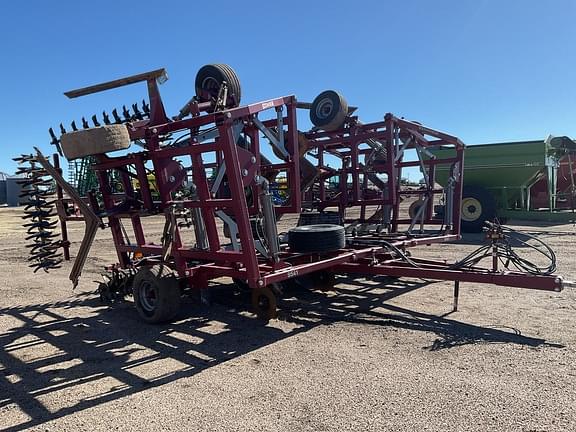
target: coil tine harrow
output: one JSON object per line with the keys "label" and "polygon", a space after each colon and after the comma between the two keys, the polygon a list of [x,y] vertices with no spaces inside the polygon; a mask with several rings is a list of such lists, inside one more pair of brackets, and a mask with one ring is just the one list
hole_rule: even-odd
{"label": "coil tine harrow", "polygon": [[[47,272],[53,269],[59,268],[62,261],[62,255],[59,251],[61,243],[55,240],[60,235],[52,231],[58,222],[52,219],[56,214],[53,187],[53,181],[48,177],[48,173],[41,167],[33,155],[23,154],[13,159],[20,164],[17,173],[25,175],[24,179],[17,181],[22,187],[21,198],[27,198],[22,219],[24,220],[23,227],[27,228],[25,240],[32,242],[26,246],[30,249],[29,266],[36,272],[41,269]],[[58,141],[50,127],[50,134],[54,141]],[[60,129],[65,130],[61,124]]]}

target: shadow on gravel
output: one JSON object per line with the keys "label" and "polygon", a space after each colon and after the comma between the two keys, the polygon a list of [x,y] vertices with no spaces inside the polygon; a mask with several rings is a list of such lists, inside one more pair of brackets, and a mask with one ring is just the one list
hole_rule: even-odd
{"label": "shadow on gravel", "polygon": [[[205,308],[192,304],[185,304],[185,311],[181,320],[173,324],[153,326],[141,323],[131,303],[123,304],[110,308],[102,306],[96,295],[89,294],[67,301],[0,309],[0,318],[15,320],[15,327],[0,335],[0,418],[16,405],[29,418],[2,430],[19,431],[151,388],[194,375],[208,368],[278,341],[307,328],[303,327],[287,333],[263,323],[249,315],[219,306]],[[87,314],[88,318],[74,318],[82,314]],[[59,406],[53,407],[55,399]]]}
{"label": "shadow on gravel", "polygon": [[[247,294],[231,295],[233,290],[229,285],[214,290],[213,300],[218,304],[210,308],[187,303],[184,314],[177,323],[157,326],[142,325],[130,303],[110,308],[101,305],[95,295],[86,294],[67,301],[0,309],[0,318],[14,320],[15,326],[0,336],[0,416],[17,406],[26,417],[4,429],[8,431],[19,431],[151,388],[194,375],[213,366],[320,325],[336,322],[348,322],[387,326],[434,333],[439,337],[428,349],[432,351],[475,343],[513,343],[532,347],[547,346],[561,346],[500,329],[481,327],[385,304],[387,300],[426,286],[431,282],[398,281],[382,278],[369,281],[348,278],[340,280],[334,291],[301,290],[297,293],[287,291],[281,303],[281,319],[294,324],[294,329],[286,332],[272,326],[267,326],[247,313]],[[76,318],[83,314],[88,317]]]}
{"label": "shadow on gravel", "polygon": [[[291,316],[290,320],[298,322],[304,318],[315,318],[324,322],[347,322],[386,326],[436,334],[438,338],[431,345],[423,348],[434,351],[472,344],[493,344],[508,343],[532,347],[564,348],[564,345],[552,343],[540,338],[535,338],[522,335],[520,331],[511,327],[485,327],[468,324],[447,318],[447,315],[439,316],[419,312],[384,303],[390,299],[433,284],[436,281],[426,281],[412,282],[404,279],[395,281],[372,279],[373,286],[368,285],[365,279],[341,278],[335,290],[336,296],[330,297],[318,291],[310,291],[299,293],[297,300],[293,299],[294,304],[289,312]],[[340,288],[341,285],[348,286],[359,286],[352,289]],[[381,289],[384,284],[386,289]],[[304,307],[298,306],[305,303]]]}

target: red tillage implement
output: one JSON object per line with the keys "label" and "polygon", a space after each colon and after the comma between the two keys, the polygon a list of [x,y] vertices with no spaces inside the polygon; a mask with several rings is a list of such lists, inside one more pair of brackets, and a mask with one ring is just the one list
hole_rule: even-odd
{"label": "red tillage implement", "polygon": [[[207,290],[209,280],[228,276],[251,291],[254,310],[261,318],[272,318],[276,313],[276,300],[286,280],[305,277],[322,286],[333,283],[333,274],[360,273],[366,275],[403,276],[455,281],[455,301],[460,281],[559,291],[565,286],[561,278],[553,274],[553,263],[545,269],[523,265],[512,250],[504,228],[494,225],[488,231],[488,244],[457,263],[416,258],[407,252],[407,248],[460,239],[460,205],[465,146],[457,137],[387,114],[382,121],[362,124],[341,95],[332,91],[323,92],[311,103],[299,103],[293,95],[241,106],[240,81],[228,65],[207,65],[200,69],[196,78],[196,95],[173,117],[167,116],[157,85],[167,77],[163,69],[65,93],[72,98],[142,81],[147,83],[149,102],[122,111],[123,119],[115,110],[100,123],[94,115],[92,128],[82,119],[83,129],[62,130],[58,139],[51,129],[52,141],[68,159],[91,158],[100,189],[82,197],[62,178],[57,155],[53,164],[39,152],[16,159],[31,166],[21,169],[30,175],[25,189],[34,204],[28,208],[34,268],[47,270],[61,265],[58,247],[68,253],[66,221],[84,219],[87,231],[69,278],[76,284],[98,227],[110,227],[119,261],[99,289],[102,298],[113,301],[132,294],[140,316],[149,323],[171,320],[178,311],[183,290]],[[62,228],[62,240],[54,241],[47,200],[48,176],[56,181],[56,205]],[[152,242],[143,222],[151,215],[164,215],[165,221],[161,242]],[[420,188],[413,191],[402,186],[402,168],[418,167],[424,177]],[[276,221],[287,213],[301,214],[299,226],[280,236]],[[305,133],[297,129],[297,109],[308,110],[314,127]],[[450,178],[445,188],[438,187],[434,173],[440,164],[448,168]],[[442,147],[455,149],[450,158],[437,158],[428,149]],[[434,203],[442,200],[446,210],[440,220],[433,215]],[[418,197],[408,212],[403,212],[401,201]],[[490,268],[478,267],[480,259],[492,257]],[[134,235],[130,239],[123,225],[129,221]]]}

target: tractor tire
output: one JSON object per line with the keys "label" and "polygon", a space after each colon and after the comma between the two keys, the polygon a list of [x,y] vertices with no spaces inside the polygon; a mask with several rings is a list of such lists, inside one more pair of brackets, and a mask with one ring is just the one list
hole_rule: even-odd
{"label": "tractor tire", "polygon": [[333,131],[341,128],[345,121],[348,114],[348,104],[342,95],[332,90],[327,90],[317,96],[312,103],[310,110],[310,121],[317,127],[326,131]]}
{"label": "tractor tire", "polygon": [[226,108],[232,108],[236,107],[240,104],[241,96],[241,89],[238,77],[234,70],[229,66],[225,64],[210,64],[201,67],[196,76],[195,81],[195,89],[197,98],[203,102],[208,102],[217,98],[222,82],[226,81],[228,88],[228,95],[226,103]]}
{"label": "tractor tire", "polygon": [[486,221],[493,219],[496,215],[496,204],[494,198],[490,192],[483,188],[478,186],[465,186],[463,189],[461,207],[461,230],[468,233],[481,232]]}
{"label": "tractor tire", "polygon": [[65,157],[69,160],[126,149],[130,147],[130,138],[127,126],[122,124],[114,124],[80,130],[66,133],[60,137],[61,147]]}
{"label": "tractor tire", "polygon": [[134,278],[133,285],[133,293],[135,306],[141,319],[146,322],[153,324],[165,322],[172,320],[179,313],[181,302],[181,294],[178,282],[171,269],[165,265],[160,264],[150,267],[145,267],[141,268]]}
{"label": "tractor tire", "polygon": [[345,230],[343,226],[328,224],[320,224],[318,225],[305,225],[296,227],[289,230],[288,235],[288,242],[291,252],[300,253],[321,253],[334,251],[344,248],[345,244]]}

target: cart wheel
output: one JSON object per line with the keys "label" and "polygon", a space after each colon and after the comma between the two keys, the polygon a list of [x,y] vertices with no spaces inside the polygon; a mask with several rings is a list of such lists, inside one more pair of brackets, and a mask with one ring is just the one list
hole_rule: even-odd
{"label": "cart wheel", "polygon": [[123,124],[115,124],[79,130],[66,133],[61,136],[61,146],[65,157],[69,160],[126,149],[129,148],[131,143],[127,126]]}
{"label": "cart wheel", "polygon": [[408,211],[409,212],[409,216],[412,220],[415,217],[418,212],[420,208],[424,203],[424,200],[420,199],[418,199],[411,204]]}
{"label": "cart wheel", "polygon": [[133,286],[133,291],[135,306],[142,320],[148,323],[159,323],[169,321],[175,317],[179,311],[181,302],[181,295],[179,285],[177,280],[169,267],[161,264],[151,267],[145,267],[139,270],[134,279]]}
{"label": "cart wheel", "polygon": [[301,253],[320,253],[333,251],[344,248],[345,244],[345,228],[339,225],[325,224],[318,224],[316,225],[303,225],[290,229],[288,233],[288,240],[289,246],[292,252]]}
{"label": "cart wheel", "polygon": [[211,100],[215,100],[218,96],[220,88],[223,82],[226,81],[228,88],[228,95],[226,103],[226,108],[233,108],[239,105],[241,97],[241,89],[239,80],[234,70],[229,66],[225,64],[210,64],[202,67],[197,73],[195,81],[195,89],[197,98],[203,102],[207,102]]}
{"label": "cart wheel", "polygon": [[316,126],[326,131],[332,131],[338,129],[343,125],[348,113],[348,104],[342,95],[332,90],[327,90],[317,96],[312,103],[310,110],[310,121]]}
{"label": "cart wheel", "polygon": [[476,186],[467,186],[463,188],[461,207],[461,227],[463,232],[481,232],[484,225],[485,221],[492,219],[496,216],[496,205],[492,194],[484,188]]}
{"label": "cart wheel", "polygon": [[277,317],[277,300],[276,295],[269,286],[265,287],[252,289],[252,304],[254,311],[258,318],[266,321],[266,322]]}

